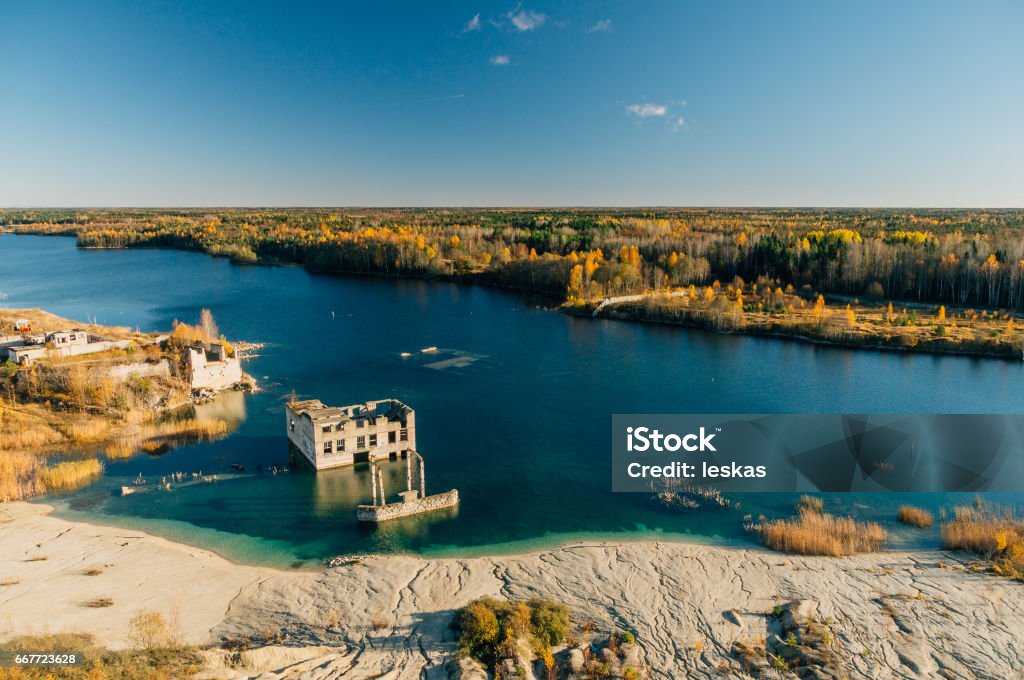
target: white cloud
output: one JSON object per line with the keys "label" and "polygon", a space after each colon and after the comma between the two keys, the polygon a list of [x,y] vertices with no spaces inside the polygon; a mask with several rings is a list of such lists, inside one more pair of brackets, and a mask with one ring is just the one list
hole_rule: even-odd
{"label": "white cloud", "polygon": [[510,57],[507,55],[495,55],[489,59],[490,64],[497,66],[504,66],[510,64]]}
{"label": "white cloud", "polygon": [[639,103],[627,106],[626,110],[630,113],[642,119],[654,117],[661,117],[667,115],[668,111],[668,106],[649,103]]}
{"label": "white cloud", "polygon": [[685,127],[686,123],[685,118],[678,115],[673,117],[672,123],[671,127],[673,132],[675,132]]}
{"label": "white cloud", "polygon": [[543,25],[548,18],[546,14],[524,9],[518,8],[506,15],[509,19],[516,30],[522,32],[531,31]]}
{"label": "white cloud", "polygon": [[470,19],[464,26],[463,32],[467,32],[478,31],[481,29],[481,23],[480,14],[478,13]]}
{"label": "white cloud", "polygon": [[608,19],[598,21],[587,29],[585,31],[589,33],[604,32],[610,32],[612,29],[612,21]]}

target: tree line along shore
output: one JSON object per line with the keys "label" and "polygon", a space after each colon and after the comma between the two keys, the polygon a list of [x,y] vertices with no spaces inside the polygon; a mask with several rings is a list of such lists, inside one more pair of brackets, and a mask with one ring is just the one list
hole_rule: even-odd
{"label": "tree line along shore", "polygon": [[[1021,353],[1020,313],[1024,311],[1024,210],[688,209],[337,209],[53,210],[0,210],[0,225],[15,233],[74,235],[82,248],[164,247],[204,252],[240,263],[291,263],[322,272],[437,278],[509,287],[540,294],[559,302],[566,311],[592,314],[595,309],[620,318],[681,323],[730,332],[759,333],[855,346],[1019,357]],[[608,299],[640,295],[643,299],[608,306]]]}

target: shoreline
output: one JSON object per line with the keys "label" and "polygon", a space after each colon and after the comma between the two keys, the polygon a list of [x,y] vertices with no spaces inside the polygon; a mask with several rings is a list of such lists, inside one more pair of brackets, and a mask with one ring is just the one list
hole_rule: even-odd
{"label": "shoreline", "polygon": [[[113,529],[138,532],[195,549],[209,552],[228,562],[243,567],[272,569],[289,573],[307,573],[325,570],[332,559],[343,558],[357,559],[403,557],[430,560],[473,559],[496,559],[531,555],[568,548],[593,547],[610,547],[651,542],[739,550],[767,550],[755,541],[727,540],[676,532],[651,530],[643,532],[577,532],[528,538],[498,543],[467,546],[445,546],[436,550],[354,553],[302,559],[296,555],[294,560],[304,562],[302,566],[280,566],[260,561],[248,561],[227,551],[222,551],[209,545],[209,541],[193,541],[183,536],[168,536],[157,527],[146,525],[164,522],[213,536],[228,533],[218,529],[197,526],[181,520],[162,520],[131,515],[92,514],[67,508],[64,498],[52,498],[45,495],[16,501],[48,510],[46,514],[63,521]],[[267,539],[247,536],[243,539],[262,542]],[[0,504],[1,515],[5,504]],[[124,521],[115,521],[123,517]]]}
{"label": "shoreline", "polygon": [[[237,260],[227,255],[215,254],[203,249],[158,245],[107,246],[80,246],[75,230],[48,233],[26,232],[12,228],[11,235],[76,238],[76,248],[83,250],[164,250],[195,253],[226,260],[234,266],[296,267],[311,274],[389,280],[412,280],[447,283],[462,286],[480,286],[504,291],[524,297],[528,303],[531,299],[545,301],[545,305],[537,305],[543,310],[581,318],[614,320],[637,323],[673,326],[722,335],[745,336],[796,341],[801,343],[856,351],[891,352],[909,355],[923,355],[998,359],[1009,362],[1021,361],[1024,354],[1016,350],[1005,352],[959,350],[930,346],[904,347],[873,342],[861,343],[813,337],[804,333],[774,332],[755,328],[734,330],[717,328],[710,324],[691,319],[669,319],[649,318],[615,309],[594,316],[592,308],[574,309],[555,292],[530,289],[526,286],[505,284],[486,272],[462,274],[373,272],[329,270],[315,268],[300,262],[261,259],[251,262]],[[892,301],[899,306],[925,308],[939,304],[896,299]],[[830,294],[825,297],[838,299],[846,296]]]}
{"label": "shoreline", "polygon": [[908,355],[964,357],[983,359],[995,359],[1010,363],[1021,363],[1024,353],[1000,353],[988,351],[965,351],[927,346],[904,347],[873,342],[859,343],[848,341],[820,338],[802,333],[786,333],[753,328],[728,329],[717,328],[710,324],[693,319],[674,319],[647,317],[620,310],[599,311],[596,316],[591,308],[575,309],[563,304],[557,311],[567,315],[576,317],[666,326],[689,329],[725,336],[743,336],[769,339],[794,341],[806,344],[846,350],[893,353]]}
{"label": "shoreline", "polygon": [[[1024,589],[1012,581],[970,571],[967,557],[936,551],[894,551],[839,558],[782,555],[762,548],[735,548],[656,541],[584,544],[499,557],[451,558],[369,556],[347,566],[311,571],[291,571],[233,564],[214,553],[148,534],[53,517],[50,506],[23,502],[0,505],[0,572],[9,583],[0,587],[0,639],[29,633],[91,631],[102,645],[120,649],[127,644],[128,620],[142,608],[176,620],[187,643],[213,647],[203,653],[214,677],[239,678],[323,668],[343,677],[444,678],[456,647],[448,625],[452,610],[480,596],[519,598],[545,595],[567,603],[579,621],[593,621],[599,629],[634,630],[652,678],[718,677],[717,664],[729,657],[733,643],[763,636],[773,606],[795,600],[815,600],[822,618],[832,620],[848,671],[854,677],[903,678],[932,676],[944,670],[957,676],[1004,677],[1024,669],[1024,654],[1014,622],[1024,617]],[[261,640],[238,657],[216,648],[226,640]],[[99,596],[112,599],[112,606],[91,609],[82,602]]]}

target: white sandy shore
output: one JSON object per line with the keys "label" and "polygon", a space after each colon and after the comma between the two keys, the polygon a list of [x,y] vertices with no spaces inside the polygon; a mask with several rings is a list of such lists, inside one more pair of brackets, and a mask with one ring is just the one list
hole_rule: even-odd
{"label": "white sandy shore", "polygon": [[[766,611],[792,598],[818,600],[820,621],[829,617],[851,678],[1024,678],[1024,584],[962,570],[960,561],[946,553],[885,553],[841,559],[790,557],[754,549],[730,549],[661,542],[581,545],[523,555],[471,559],[369,558],[360,564],[319,572],[288,572],[233,564],[212,553],[139,532],[67,521],[48,515],[48,506],[17,503],[0,505],[0,584],[0,636],[77,630],[94,634],[105,646],[126,645],[129,619],[141,608],[176,616],[189,642],[206,644],[239,637],[280,637],[277,645],[243,654],[240,667],[211,671],[208,677],[315,678],[448,678],[454,643],[448,626],[452,610],[481,595],[554,597],[601,625],[634,630],[653,678],[722,677],[716,669],[736,640],[752,640],[766,634]],[[114,606],[99,608],[82,606],[87,600],[110,597]],[[212,664],[222,655],[210,653]]]}

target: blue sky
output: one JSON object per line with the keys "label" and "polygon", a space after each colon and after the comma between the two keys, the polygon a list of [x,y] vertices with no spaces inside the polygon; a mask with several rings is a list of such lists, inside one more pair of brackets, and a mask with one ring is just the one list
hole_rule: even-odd
{"label": "blue sky", "polygon": [[621,205],[1024,206],[1024,2],[1004,2],[738,2],[436,2],[396,3],[210,2],[0,2],[0,206],[191,205]]}

